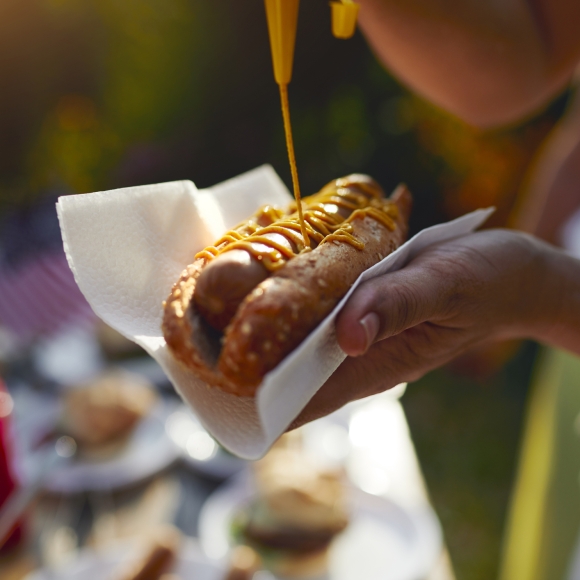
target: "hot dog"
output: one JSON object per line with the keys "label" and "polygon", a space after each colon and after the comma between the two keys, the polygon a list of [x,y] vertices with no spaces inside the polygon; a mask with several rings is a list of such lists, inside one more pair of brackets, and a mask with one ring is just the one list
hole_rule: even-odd
{"label": "hot dog", "polygon": [[405,240],[412,199],[407,187],[401,186],[387,199],[377,182],[365,175],[352,175],[331,182],[318,193],[302,201],[307,240],[300,226],[295,205],[285,210],[266,207],[196,256],[194,262],[185,269],[164,305],[163,332],[169,347],[175,357],[211,385],[240,396],[252,396],[267,372],[276,367],[329,314],[362,272],[393,251]]}

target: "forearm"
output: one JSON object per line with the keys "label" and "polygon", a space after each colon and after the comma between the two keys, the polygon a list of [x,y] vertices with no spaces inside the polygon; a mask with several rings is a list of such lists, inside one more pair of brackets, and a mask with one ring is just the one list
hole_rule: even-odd
{"label": "forearm", "polygon": [[[573,64],[564,57],[576,45],[572,40],[563,49],[552,42],[552,20],[547,20],[525,0],[500,0],[484,2],[477,0],[361,0],[360,24],[371,45],[385,65],[413,89],[437,104],[476,125],[487,126],[512,121],[536,108],[564,84],[573,70]],[[551,0],[557,4],[567,0]],[[533,3],[539,5],[548,0]]]}
{"label": "forearm", "polygon": [[536,288],[530,288],[530,294],[538,294],[535,298],[536,302],[530,322],[529,333],[531,337],[542,343],[567,350],[580,355],[580,261],[564,252],[552,247],[543,244],[544,248],[542,274],[538,278]]}
{"label": "forearm", "polygon": [[580,95],[576,95],[573,102],[552,132],[538,151],[537,158],[530,164],[529,173],[524,180],[525,186],[520,193],[510,224],[516,229],[531,233],[555,245],[562,245],[563,226],[580,206],[580,158]]}

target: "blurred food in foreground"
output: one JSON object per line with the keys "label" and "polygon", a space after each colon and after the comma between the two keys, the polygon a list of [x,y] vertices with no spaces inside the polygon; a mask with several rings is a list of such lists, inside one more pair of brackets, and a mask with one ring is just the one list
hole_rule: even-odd
{"label": "blurred food in foreground", "polygon": [[295,450],[281,448],[274,450],[253,466],[257,492],[255,500],[236,516],[232,525],[233,532],[239,542],[248,544],[260,554],[266,568],[281,576],[300,577],[318,576],[326,571],[328,548],[335,536],[345,529],[348,523],[348,515],[343,477],[339,472],[322,469],[305,454]]}
{"label": "blurred food in foreground", "polygon": [[104,373],[86,385],[69,390],[65,396],[62,429],[76,440],[83,455],[94,457],[108,456],[120,449],[136,425],[151,409],[158,398],[152,385],[141,376],[118,370],[112,370]]}
{"label": "blurred food in foreground", "polygon": [[230,567],[224,580],[252,580],[253,576],[261,568],[261,560],[257,552],[248,546],[236,546],[232,551],[230,558]]}
{"label": "blurred food in foreground", "polygon": [[167,525],[157,528],[147,539],[140,558],[126,566],[121,572],[114,576],[114,580],[159,580],[165,572],[169,572],[176,560],[178,553],[181,540],[181,534],[178,529],[172,526]]}

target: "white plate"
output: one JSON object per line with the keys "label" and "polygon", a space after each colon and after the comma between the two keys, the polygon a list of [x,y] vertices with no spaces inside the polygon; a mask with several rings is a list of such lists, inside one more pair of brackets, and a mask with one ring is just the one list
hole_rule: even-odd
{"label": "white plate", "polygon": [[[427,507],[415,510],[407,509],[388,499],[368,494],[352,486],[350,494],[352,507],[350,524],[343,534],[336,539],[331,548],[328,580],[416,580],[424,577],[430,572],[442,551],[442,537],[439,523],[433,511]],[[243,474],[220,488],[208,499],[200,514],[199,527],[200,542],[208,555],[213,558],[225,558],[231,546],[230,523],[234,514],[254,496],[255,490],[248,474]]]}
{"label": "white plate", "polygon": [[174,410],[174,406],[163,402],[154,407],[150,413],[139,422],[127,442],[119,452],[104,461],[94,461],[80,457],[63,466],[56,469],[48,476],[44,485],[45,489],[55,492],[68,493],[84,491],[102,491],[131,485],[149,477],[165,469],[179,458],[180,451],[166,432],[165,421]]}
{"label": "white plate", "polygon": [[225,479],[239,472],[247,465],[247,461],[230,454],[221,447],[215,441],[208,433],[191,410],[184,405],[180,405],[168,417],[166,421],[166,429],[169,436],[180,449],[183,461],[199,472],[216,479]]}
{"label": "white plate", "polygon": [[[116,577],[117,570],[121,570],[124,563],[138,557],[138,551],[134,544],[130,543],[105,551],[97,551],[90,549],[81,550],[76,558],[63,567],[55,571],[39,570],[27,575],[24,580],[110,580]],[[203,552],[195,540],[188,538],[183,543],[175,566],[173,570],[183,580],[222,580],[224,576],[224,570],[223,566],[209,559]]]}

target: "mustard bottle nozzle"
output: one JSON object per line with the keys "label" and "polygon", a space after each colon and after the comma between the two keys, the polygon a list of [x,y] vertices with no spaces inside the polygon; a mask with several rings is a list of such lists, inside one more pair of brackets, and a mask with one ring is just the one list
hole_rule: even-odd
{"label": "mustard bottle nozzle", "polygon": [[292,72],[299,4],[299,0],[265,0],[266,11],[273,64],[275,80],[280,85],[289,84],[292,76]]}
{"label": "mustard bottle nozzle", "polygon": [[351,0],[344,0],[340,1],[334,1],[330,2],[332,23],[332,32],[335,37],[341,39],[347,39],[353,36],[356,28],[359,5]]}

